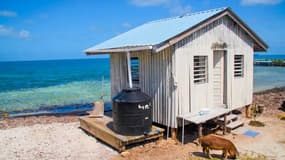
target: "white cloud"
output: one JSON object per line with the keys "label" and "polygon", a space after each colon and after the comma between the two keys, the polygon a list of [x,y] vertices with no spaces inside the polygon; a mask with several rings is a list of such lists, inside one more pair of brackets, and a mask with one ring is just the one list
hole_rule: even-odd
{"label": "white cloud", "polygon": [[280,3],[282,0],[241,0],[241,3],[244,5],[250,5],[261,4],[265,4],[272,5]]}
{"label": "white cloud", "polygon": [[30,37],[30,32],[26,30],[21,30],[18,35],[20,39],[21,38],[26,39]]}
{"label": "white cloud", "polygon": [[5,36],[9,35],[13,33],[13,28],[4,26],[5,25],[0,25],[0,36]]}
{"label": "white cloud", "polygon": [[125,28],[130,28],[132,25],[130,23],[126,22],[121,25]]}
{"label": "white cloud", "polygon": [[0,16],[7,17],[16,17],[17,15],[17,13],[13,11],[3,10],[0,11]]}
{"label": "white cloud", "polygon": [[181,14],[189,13],[191,10],[191,6],[189,5],[184,5],[182,4],[182,0],[131,0],[131,4],[132,4],[139,7],[148,7],[157,6],[161,6],[169,10],[169,12],[173,15],[183,15]]}
{"label": "white cloud", "polygon": [[26,30],[22,30],[18,31],[12,28],[13,27],[8,27],[0,24],[0,36],[5,37],[12,37],[16,38],[27,39],[31,37],[31,36],[30,32]]}
{"label": "white cloud", "polygon": [[131,3],[136,6],[144,7],[151,6],[156,6],[169,4],[171,0],[132,0]]}

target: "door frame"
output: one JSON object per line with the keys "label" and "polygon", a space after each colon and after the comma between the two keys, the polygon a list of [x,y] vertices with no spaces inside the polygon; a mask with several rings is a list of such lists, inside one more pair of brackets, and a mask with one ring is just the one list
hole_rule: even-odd
{"label": "door frame", "polygon": [[[226,108],[228,108],[228,74],[229,76],[228,67],[228,54],[227,50],[223,49],[217,49],[213,50],[213,57],[212,61],[213,63],[212,68],[213,66],[212,73],[212,79],[214,76],[214,64],[215,52],[223,52],[223,77],[222,82],[223,80],[222,84],[223,82],[222,92],[223,94],[221,98],[222,98],[222,104],[225,105]],[[212,88],[214,84],[213,83],[213,79],[212,82]],[[213,89],[213,96],[214,94],[214,87]],[[214,103],[214,98],[213,100],[213,105]]]}

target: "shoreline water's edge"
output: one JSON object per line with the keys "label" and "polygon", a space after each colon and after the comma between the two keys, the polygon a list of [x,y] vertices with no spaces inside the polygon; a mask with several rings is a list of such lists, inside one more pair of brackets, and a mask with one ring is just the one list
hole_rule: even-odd
{"label": "shoreline water's edge", "polygon": [[271,92],[278,92],[284,90],[285,90],[285,86],[279,86],[281,87],[276,87],[264,90],[255,92],[253,93],[254,95],[265,94]]}
{"label": "shoreline water's edge", "polygon": [[[0,111],[0,115],[2,114],[4,113],[8,113],[10,119],[11,118],[25,117],[32,116],[43,116],[54,115],[58,116],[71,115],[83,115],[87,114],[87,112],[92,110],[93,108],[93,103],[86,103],[84,104],[73,104],[61,106],[56,106],[58,105],[52,106],[42,107],[42,108],[31,110],[31,109],[19,111],[3,112]],[[104,110],[107,111],[111,111],[111,102],[105,102],[105,105]],[[1,119],[1,115],[0,117],[0,121]]]}

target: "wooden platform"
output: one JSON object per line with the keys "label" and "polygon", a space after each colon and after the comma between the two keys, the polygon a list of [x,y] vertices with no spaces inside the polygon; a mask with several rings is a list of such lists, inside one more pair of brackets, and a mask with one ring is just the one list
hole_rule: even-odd
{"label": "wooden platform", "polygon": [[112,118],[105,116],[101,118],[91,118],[87,116],[79,118],[80,123],[80,127],[92,135],[108,144],[116,149],[120,152],[124,151],[128,145],[153,139],[159,139],[163,137],[163,135],[164,129],[158,127],[153,125],[152,130],[149,134],[145,135],[135,136],[126,136],[115,133],[112,129]]}

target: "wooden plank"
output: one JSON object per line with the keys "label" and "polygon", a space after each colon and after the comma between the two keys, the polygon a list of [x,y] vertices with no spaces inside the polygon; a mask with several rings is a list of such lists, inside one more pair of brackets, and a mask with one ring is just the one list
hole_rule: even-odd
{"label": "wooden plank", "polygon": [[105,142],[115,148],[119,150],[120,152],[122,149],[122,144],[118,138],[112,134],[112,132],[106,128],[103,128],[104,125],[100,124],[99,122],[95,121],[94,120],[93,125],[89,125],[93,122],[91,122],[87,119],[80,118],[80,127],[89,133],[93,135],[97,138]]}
{"label": "wooden plank", "polygon": [[244,123],[244,121],[242,120],[237,120],[235,121],[230,123],[226,125],[227,128],[231,130],[243,125]]}
{"label": "wooden plank", "polygon": [[103,118],[97,118],[83,117],[79,118],[80,123],[80,127],[92,135],[101,140],[105,142],[119,151],[124,151],[127,145],[153,139],[161,138],[163,137],[164,129],[158,127],[153,125],[152,128],[151,132],[147,135],[131,136],[126,136],[115,133],[112,129],[112,118],[104,116]]}
{"label": "wooden plank", "polygon": [[[231,121],[231,120],[239,118],[238,117],[238,116],[234,114],[231,114],[227,116],[227,121]],[[224,118],[222,117],[217,120],[224,122]]]}
{"label": "wooden plank", "polygon": [[222,115],[229,113],[231,110],[225,108],[219,107],[208,107],[212,109],[207,113],[202,114],[196,113],[191,113],[179,115],[176,117],[179,118],[184,119],[189,122],[197,124],[204,123],[209,120],[213,119]]}

